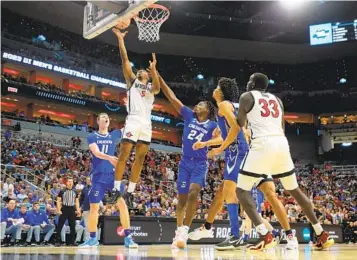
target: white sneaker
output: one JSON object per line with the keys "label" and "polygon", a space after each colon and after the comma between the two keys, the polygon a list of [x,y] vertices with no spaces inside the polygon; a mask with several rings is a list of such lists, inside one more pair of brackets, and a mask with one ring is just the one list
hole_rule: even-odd
{"label": "white sneaker", "polygon": [[176,236],[175,238],[176,246],[181,249],[185,249],[187,245],[188,235],[188,230],[181,229],[176,231]]}
{"label": "white sneaker", "polygon": [[296,237],[297,236],[288,235],[290,236],[286,236],[287,244],[285,248],[288,250],[294,250],[298,249],[298,241]]}
{"label": "white sneaker", "polygon": [[192,240],[199,240],[203,238],[213,238],[214,236],[213,228],[211,226],[211,229],[207,230],[203,224],[201,227],[196,229],[188,234],[188,238]]}

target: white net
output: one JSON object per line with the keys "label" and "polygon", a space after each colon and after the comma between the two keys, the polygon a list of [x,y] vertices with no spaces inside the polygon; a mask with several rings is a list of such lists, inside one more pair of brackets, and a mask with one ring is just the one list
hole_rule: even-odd
{"label": "white net", "polygon": [[159,33],[161,25],[167,20],[170,14],[169,10],[166,7],[155,4],[151,6],[140,11],[136,17],[134,18],[138,27],[139,33],[139,37],[138,35],[139,40],[149,42],[156,42],[160,40],[160,36]]}

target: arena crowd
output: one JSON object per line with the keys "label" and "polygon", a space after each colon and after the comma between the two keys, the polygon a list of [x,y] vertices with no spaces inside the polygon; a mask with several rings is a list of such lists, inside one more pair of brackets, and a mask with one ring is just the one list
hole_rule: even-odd
{"label": "arena crowd", "polygon": [[[81,197],[82,212],[89,209],[85,200],[86,192],[91,184],[89,176],[90,160],[90,153],[85,150],[56,146],[50,143],[27,140],[23,141],[10,137],[2,132],[2,168],[6,170],[6,178],[1,181],[1,205],[3,209],[9,207],[9,203],[15,202],[20,211],[31,210],[36,202],[46,214],[50,225],[56,226],[56,211],[55,200],[61,189],[65,187],[66,181],[69,176],[73,176],[75,188],[78,193],[83,193]],[[300,185],[310,197],[316,206],[315,211],[321,223],[326,224],[339,224],[344,226],[345,232],[349,241],[356,242],[357,218],[357,181],[353,175],[339,176],[331,168],[297,165],[297,172]],[[146,157],[144,168],[136,188],[134,206],[130,211],[130,216],[163,217],[175,217],[175,210],[177,202],[175,182],[180,154],[162,152],[151,150]],[[198,207],[195,219],[205,219],[212,198],[222,179],[224,163],[221,159],[213,159],[210,163],[207,179],[207,185],[202,191],[197,203]],[[306,218],[297,204],[282,188],[280,184],[276,183],[279,197],[285,206],[290,222],[307,222]],[[104,199],[101,204],[101,215],[112,216],[120,215],[116,206],[108,205]],[[268,202],[264,202],[262,216],[273,222],[277,220]],[[86,235],[84,222],[79,217],[76,229],[80,233],[76,238],[76,242],[80,242],[82,237]],[[227,219],[227,211],[224,207],[221,212],[217,215],[217,219]],[[126,176],[134,158],[134,153],[127,163]],[[21,242],[20,239],[10,242],[19,243],[28,243],[27,238]]]}

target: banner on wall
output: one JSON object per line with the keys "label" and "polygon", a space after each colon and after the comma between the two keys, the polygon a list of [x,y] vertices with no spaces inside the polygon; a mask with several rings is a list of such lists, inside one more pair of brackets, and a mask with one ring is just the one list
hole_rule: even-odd
{"label": "banner on wall", "polygon": [[[153,244],[154,243],[171,243],[175,233],[176,225],[176,219],[170,218],[159,218],[136,217],[131,220],[131,230],[136,242],[141,243]],[[117,232],[119,225],[118,218],[109,216],[101,216],[102,230],[102,238],[103,244],[107,245],[122,244],[124,238],[119,236]],[[195,244],[193,243],[206,244],[215,244],[221,242],[226,239],[230,232],[229,222],[226,219],[221,221],[215,221],[214,226],[214,238],[202,239],[199,241],[195,241],[189,240],[188,243]],[[296,236],[300,244],[301,243],[307,243],[312,239],[310,225],[306,223],[292,223],[291,228],[296,231]],[[336,243],[343,243],[343,235],[341,226],[335,225],[323,225],[324,229],[334,238]],[[250,243],[259,238],[258,234],[253,228],[249,237]],[[196,220],[192,224],[191,231],[199,227],[205,222]],[[277,223],[272,223],[274,228],[280,231],[282,227]]]}

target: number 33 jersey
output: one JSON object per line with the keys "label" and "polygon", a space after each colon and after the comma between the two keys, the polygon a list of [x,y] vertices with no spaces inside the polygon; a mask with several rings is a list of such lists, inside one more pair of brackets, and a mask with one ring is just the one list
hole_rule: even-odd
{"label": "number 33 jersey", "polygon": [[193,144],[199,141],[203,142],[211,139],[214,131],[217,127],[217,123],[211,120],[207,120],[203,122],[199,122],[194,112],[190,108],[183,106],[181,110],[181,114],[184,119],[184,127],[182,141],[183,157],[189,157],[193,158],[206,159],[207,157],[208,148],[206,147],[201,149],[195,150],[192,149]]}
{"label": "number 33 jersey", "polygon": [[[97,132],[94,132],[88,135],[87,139],[88,145],[93,144],[91,143],[96,143],[99,149],[99,151],[111,156],[114,156],[116,149],[116,145],[120,140],[122,136],[122,130],[115,130],[105,135],[103,135]],[[90,174],[93,182],[109,183],[114,181],[114,167],[108,160],[104,160],[97,157],[91,153],[92,157],[91,164],[91,170]]]}
{"label": "number 33 jersey", "polygon": [[284,132],[282,126],[282,119],[283,113],[282,108],[276,96],[267,92],[263,93],[258,91],[250,91],[249,93],[253,96],[254,100],[254,104],[251,110],[247,113],[248,127],[251,131],[251,138],[253,139],[262,137],[273,136],[284,136]]}

